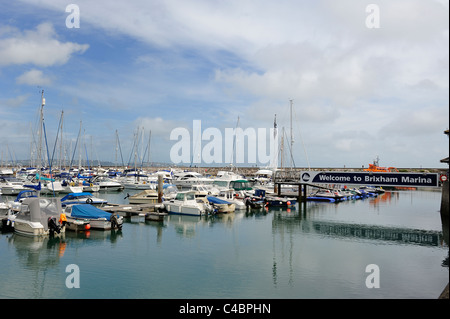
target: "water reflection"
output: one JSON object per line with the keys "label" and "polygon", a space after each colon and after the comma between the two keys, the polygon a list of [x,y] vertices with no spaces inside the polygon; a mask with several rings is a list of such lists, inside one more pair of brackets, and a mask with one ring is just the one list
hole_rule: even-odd
{"label": "water reflection", "polygon": [[[435,200],[426,194],[420,206],[404,194],[397,193],[374,199],[336,204],[322,203],[299,203],[294,209],[274,208],[198,217],[168,214],[163,221],[149,221],[141,217],[127,219],[122,232],[114,231],[67,232],[63,238],[31,238],[13,234],[3,236],[9,247],[5,248],[0,241],[2,283],[0,297],[14,298],[45,297],[82,298],[113,297],[185,297],[180,287],[189,291],[191,297],[203,297],[220,290],[220,297],[255,298],[365,298],[429,297],[441,288],[442,268],[448,266],[448,221],[436,220],[437,215],[421,212]],[[383,271],[383,289],[375,291],[365,288],[365,266],[369,263],[378,263]],[[64,285],[66,276],[65,267],[71,263],[81,264],[83,272],[83,290],[68,290]],[[111,275],[125,273],[130,275],[117,277],[117,281],[110,281]],[[17,290],[6,288],[15,285]]]}
{"label": "water reflection", "polygon": [[387,227],[376,225],[359,224],[317,220],[306,218],[306,210],[301,210],[298,212],[292,213],[281,211],[275,213],[272,223],[273,232],[297,232],[328,236],[336,238],[343,238],[364,239],[376,241],[394,242],[398,244],[411,244],[429,246],[442,246],[443,242],[442,232],[440,231],[414,229],[398,227]]}

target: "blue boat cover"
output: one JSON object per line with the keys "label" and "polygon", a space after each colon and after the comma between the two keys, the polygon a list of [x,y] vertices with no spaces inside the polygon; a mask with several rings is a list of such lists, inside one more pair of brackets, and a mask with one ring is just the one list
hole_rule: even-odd
{"label": "blue boat cover", "polygon": [[79,193],[70,193],[62,198],[61,200],[62,202],[69,199],[73,199],[78,197],[86,195],[88,196],[92,196],[92,194],[88,192],[81,192]]}
{"label": "blue boat cover", "polygon": [[230,202],[223,200],[213,196],[207,196],[208,201],[215,204],[230,204]]}
{"label": "blue boat cover", "polygon": [[80,218],[93,219],[102,218],[106,218],[109,222],[111,217],[111,213],[106,212],[93,206],[89,204],[80,204],[78,205],[73,205],[72,207],[71,216],[73,217]]}

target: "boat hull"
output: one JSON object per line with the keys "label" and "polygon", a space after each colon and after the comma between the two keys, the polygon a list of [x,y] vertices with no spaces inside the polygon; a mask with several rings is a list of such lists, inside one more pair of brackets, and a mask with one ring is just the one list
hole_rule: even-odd
{"label": "boat hull", "polygon": [[[39,236],[49,236],[51,233],[49,229],[45,230],[44,226],[41,223],[37,222],[24,222],[20,220],[14,220],[14,225],[13,225],[15,234],[16,233],[22,235],[34,237]],[[65,233],[65,227],[62,227],[59,233],[55,232],[52,234],[56,237],[59,236],[64,233]]]}
{"label": "boat hull", "polygon": [[90,225],[89,221],[85,220],[70,218],[67,219],[66,230],[77,231],[84,231],[89,230],[91,226]]}
{"label": "boat hull", "polygon": [[172,214],[189,215],[196,216],[200,216],[204,214],[205,212],[198,207],[194,206],[182,205],[177,205],[173,203],[168,203],[164,205],[168,213]]}

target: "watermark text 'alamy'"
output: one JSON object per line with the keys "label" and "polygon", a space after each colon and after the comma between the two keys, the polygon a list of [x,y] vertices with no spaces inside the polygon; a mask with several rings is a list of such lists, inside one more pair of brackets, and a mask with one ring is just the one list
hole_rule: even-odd
{"label": "watermark text 'alamy'", "polygon": [[[181,127],[176,128],[171,131],[170,140],[177,141],[172,147],[170,151],[170,158],[173,163],[178,164],[182,163],[187,164],[192,163],[197,164],[203,163],[208,164],[216,163],[217,164],[229,163],[244,164],[267,164],[273,168],[276,164],[278,149],[278,140],[276,128],[248,128],[244,129],[240,128],[225,128],[223,133],[220,129],[213,127],[209,127],[202,131],[201,120],[193,120],[192,135],[188,129]],[[208,142],[204,145],[203,146],[203,142]]]}

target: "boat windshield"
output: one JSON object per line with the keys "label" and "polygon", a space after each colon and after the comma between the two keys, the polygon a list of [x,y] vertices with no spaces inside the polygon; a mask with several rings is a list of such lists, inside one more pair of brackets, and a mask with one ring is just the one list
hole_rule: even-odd
{"label": "boat windshield", "polygon": [[248,181],[243,180],[239,180],[237,181],[233,181],[230,186],[236,190],[249,190],[251,189],[250,184]]}
{"label": "boat windshield", "polygon": [[20,212],[16,215],[21,217],[20,218],[27,221],[31,221],[31,215],[29,206],[26,204],[22,204],[20,207]]}
{"label": "boat windshield", "polygon": [[42,212],[49,216],[55,216],[53,217],[59,216],[62,212],[61,205],[57,198],[39,198],[39,203],[41,211]]}
{"label": "boat windshield", "polygon": [[193,192],[189,192],[191,193],[186,193],[186,200],[195,200],[195,193]]}
{"label": "boat windshield", "polygon": [[213,182],[213,186],[214,185],[221,187],[226,187],[228,186],[228,182],[226,181],[219,181],[217,180]]}

